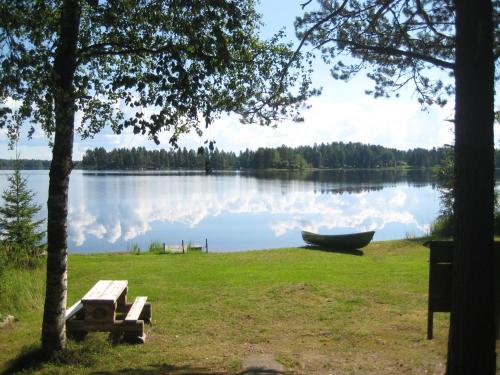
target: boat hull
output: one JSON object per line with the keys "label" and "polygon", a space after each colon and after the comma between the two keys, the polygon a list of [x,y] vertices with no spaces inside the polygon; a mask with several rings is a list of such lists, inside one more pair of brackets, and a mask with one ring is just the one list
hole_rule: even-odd
{"label": "boat hull", "polygon": [[352,250],[361,248],[367,246],[371,241],[375,232],[373,231],[350,234],[334,235],[323,235],[312,233],[313,232],[302,231],[302,237],[305,242],[310,245],[323,247],[336,250]]}

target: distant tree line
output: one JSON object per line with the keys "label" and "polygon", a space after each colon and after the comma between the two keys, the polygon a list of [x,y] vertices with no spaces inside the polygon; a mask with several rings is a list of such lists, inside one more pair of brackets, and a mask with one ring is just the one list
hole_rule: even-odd
{"label": "distant tree line", "polygon": [[[300,147],[294,148],[283,146],[276,148],[260,148],[254,151],[248,149],[237,154],[220,150],[216,148],[212,151],[207,148],[203,149],[203,154],[197,151],[184,148],[165,150],[147,150],[143,147],[128,149],[124,148],[114,149],[108,152],[103,147],[87,150],[82,160],[73,162],[75,169],[109,170],[118,169],[126,170],[139,169],[206,169],[207,163],[214,170],[237,169],[295,169],[318,168],[379,168],[396,167],[427,168],[437,166],[442,163],[446,153],[444,147],[429,149],[417,148],[404,151],[377,145],[370,145],[359,143],[352,143],[334,142],[334,143]],[[50,160],[19,159],[20,169],[31,170],[50,168]],[[0,159],[0,169],[14,169],[15,159]],[[495,150],[495,165],[500,167],[500,150]]]}
{"label": "distant tree line", "polygon": [[211,169],[223,170],[228,169],[294,169],[317,168],[376,168],[399,167],[425,168],[439,165],[444,156],[444,148],[434,148],[430,150],[419,148],[404,151],[386,147],[359,143],[352,143],[334,142],[334,143],[300,147],[294,148],[283,146],[276,148],[260,148],[254,151],[248,149],[239,153],[221,151],[216,148],[210,151],[206,147],[201,153],[194,150],[189,150],[185,148],[173,150],[147,150],[143,147],[129,149],[123,148],[106,151],[103,147],[87,150],[81,162],[81,168],[102,170],[111,169],[205,169],[208,161]]}
{"label": "distant tree line", "polygon": [[0,170],[16,170],[16,163],[19,163],[19,169],[28,170],[35,170],[50,169],[50,161],[46,160],[26,159],[20,159],[16,161],[15,159],[0,159]]}

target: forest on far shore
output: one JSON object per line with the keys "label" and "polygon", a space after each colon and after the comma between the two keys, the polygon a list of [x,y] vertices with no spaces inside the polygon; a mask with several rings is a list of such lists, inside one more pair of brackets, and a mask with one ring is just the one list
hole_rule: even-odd
{"label": "forest on far shore", "polygon": [[[292,148],[284,145],[276,148],[263,148],[242,151],[238,154],[217,149],[187,150],[186,148],[151,150],[147,150],[143,147],[125,148],[119,148],[108,151],[102,147],[86,151],[81,161],[75,161],[74,169],[101,170],[132,170],[136,169],[153,170],[180,169],[211,169],[216,170],[239,169],[262,169],[353,168],[365,169],[402,167],[415,168],[430,168],[439,165],[442,161],[449,147],[443,147],[428,149],[418,148],[407,150],[399,150],[376,145],[353,143],[334,142],[332,143]],[[19,159],[20,169],[50,169],[50,161],[45,160]],[[0,169],[14,169],[16,159],[0,159]],[[500,150],[496,150],[495,155],[496,165],[500,165]]]}
{"label": "forest on far shore", "polygon": [[147,150],[143,147],[129,149],[121,148],[107,152],[103,147],[85,151],[81,164],[82,169],[102,170],[117,169],[204,169],[208,168],[216,170],[239,169],[295,169],[318,168],[377,168],[400,167],[425,168],[439,165],[445,154],[446,148],[435,148],[428,150],[420,148],[404,151],[381,146],[358,143],[333,142],[333,143],[292,148],[284,145],[276,148],[263,148],[242,151],[238,154],[217,149],[188,150],[184,148],[168,150]]}

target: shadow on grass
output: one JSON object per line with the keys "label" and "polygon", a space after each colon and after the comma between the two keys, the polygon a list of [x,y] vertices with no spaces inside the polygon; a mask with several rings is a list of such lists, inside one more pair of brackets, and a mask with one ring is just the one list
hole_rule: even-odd
{"label": "shadow on grass", "polygon": [[302,247],[305,249],[320,251],[332,253],[344,254],[348,255],[361,256],[365,255],[363,251],[358,249],[334,249],[324,246],[317,246],[307,245]]}
{"label": "shadow on grass", "polygon": [[[158,374],[181,375],[221,375],[226,374],[221,372],[215,372],[202,368],[187,366],[177,366],[165,364],[161,364],[159,365],[154,365],[146,369],[140,368],[129,368],[112,371],[101,371],[91,372],[92,375],[130,375],[134,374],[141,375],[154,375]],[[284,374],[284,372],[269,369],[251,368],[237,373],[237,375],[275,375]]]}
{"label": "shadow on grass", "polygon": [[257,368],[259,369],[249,369],[239,373],[236,374],[238,375],[281,375],[285,374],[284,372],[268,369],[263,369]]}
{"label": "shadow on grass", "polygon": [[159,364],[157,365],[153,365],[146,368],[127,368],[111,371],[97,371],[89,373],[95,375],[131,375],[135,374],[140,375],[154,375],[158,374],[181,375],[223,375],[223,373],[217,372],[212,372],[206,369],[189,366],[177,366],[166,364]]}
{"label": "shadow on grass", "polygon": [[[1,373],[7,375],[20,373],[25,374],[41,369],[44,364],[55,364],[63,370],[65,365],[75,365],[75,361],[70,360],[75,357],[80,357],[79,353],[71,355],[69,350],[64,351],[65,353],[50,361],[45,360],[39,348],[34,348],[23,351],[16,359],[12,361],[8,369]],[[155,365],[148,368],[127,368],[111,371],[95,371],[89,373],[95,375],[130,375],[134,374],[141,375],[170,374],[168,375],[223,375],[223,373],[217,372],[212,372],[206,369],[187,366],[178,366],[164,364],[160,365]],[[90,363],[82,363],[78,361],[81,366],[85,367],[89,367]]]}
{"label": "shadow on grass", "polygon": [[102,355],[112,350],[112,345],[108,342],[96,340],[88,340],[84,344],[68,343],[68,348],[62,350],[56,353],[52,358],[48,359],[44,355],[39,345],[34,345],[28,346],[22,349],[19,355],[8,363],[6,368],[0,375],[7,375],[19,373],[30,373],[41,368],[45,365],[52,365],[58,367],[62,367],[69,365],[85,367],[92,367]]}
{"label": "shadow on grass", "polygon": [[22,352],[14,359],[9,363],[7,369],[0,374],[4,375],[13,374],[20,372],[27,372],[31,370],[39,369],[46,361],[40,348],[36,346],[32,346],[23,348]]}
{"label": "shadow on grass", "polygon": [[[89,347],[79,347],[75,349],[66,349],[58,353],[57,356],[50,360],[46,360],[40,348],[36,346],[27,347],[13,360],[9,364],[8,368],[0,374],[7,375],[20,373],[25,374],[33,372],[37,370],[41,370],[44,365],[48,364],[57,366],[60,370],[64,371],[64,367],[68,365],[86,367],[92,367],[95,363],[96,349],[94,344]],[[158,374],[181,375],[223,375],[226,373],[213,371],[204,368],[191,366],[178,366],[167,364],[150,365],[146,368],[127,368],[109,371],[99,371],[89,372],[93,375],[154,375]],[[285,374],[282,372],[270,369],[252,368],[237,373],[237,375],[272,375]]]}

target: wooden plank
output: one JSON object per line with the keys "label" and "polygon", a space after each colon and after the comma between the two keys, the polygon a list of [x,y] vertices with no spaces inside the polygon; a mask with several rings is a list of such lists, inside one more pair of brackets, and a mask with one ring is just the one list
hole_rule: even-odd
{"label": "wooden plank", "polygon": [[430,264],[441,263],[451,263],[453,257],[454,243],[451,241],[429,241],[430,255]]}
{"label": "wooden plank", "polygon": [[147,297],[143,296],[140,296],[135,298],[134,302],[131,307],[126,317],[125,316],[125,321],[136,321],[138,320],[140,315],[147,300]]}
{"label": "wooden plank", "polygon": [[[151,303],[147,302],[144,306],[141,313],[139,317],[140,320],[144,320],[146,323],[150,323],[152,318],[152,308]],[[134,304],[130,302],[125,303],[127,304],[120,306],[119,304],[117,307],[116,312],[121,313],[127,314],[132,306]]]}
{"label": "wooden plank", "polygon": [[183,249],[182,246],[178,245],[166,245],[164,246],[164,250],[165,252],[174,253],[183,253]]}
{"label": "wooden plank", "polygon": [[106,288],[104,292],[99,299],[102,300],[111,300],[114,302],[116,302],[118,298],[122,295],[123,291],[127,288],[128,282],[127,280],[114,280],[116,281],[112,281],[110,285]]}
{"label": "wooden plank", "polygon": [[102,294],[104,290],[108,287],[111,282],[111,280],[100,280],[83,296],[82,300],[87,300],[98,299]]}
{"label": "wooden plank", "polygon": [[102,324],[107,323],[113,323],[116,318],[116,305],[113,303],[93,303],[93,301],[88,301],[83,303],[84,305],[85,314],[84,318],[86,322],[93,323],[98,323]]}
{"label": "wooden plank", "polygon": [[75,332],[87,332],[91,331],[96,332],[133,332],[138,334],[138,336],[142,336],[144,329],[144,321],[140,320],[133,322],[126,322],[122,320],[116,321],[113,323],[100,324],[96,323],[92,323],[86,322],[82,320],[70,320],[66,323],[68,331]]}
{"label": "wooden plank", "polygon": [[122,295],[123,291],[127,289],[128,281],[126,280],[99,280],[94,286],[81,300],[85,303],[90,301],[97,302],[116,302],[118,298]]}
{"label": "wooden plank", "polygon": [[123,306],[127,304],[127,300],[128,286],[127,286],[123,291],[119,298],[118,298],[117,302],[117,306]]}
{"label": "wooden plank", "polygon": [[449,312],[451,308],[452,272],[452,264],[439,263],[437,264],[431,264],[430,269],[429,303],[430,309],[435,312]]}
{"label": "wooden plank", "polygon": [[65,319],[67,320],[70,319],[79,312],[83,309],[83,304],[81,300],[79,300],[69,308],[66,311]]}

